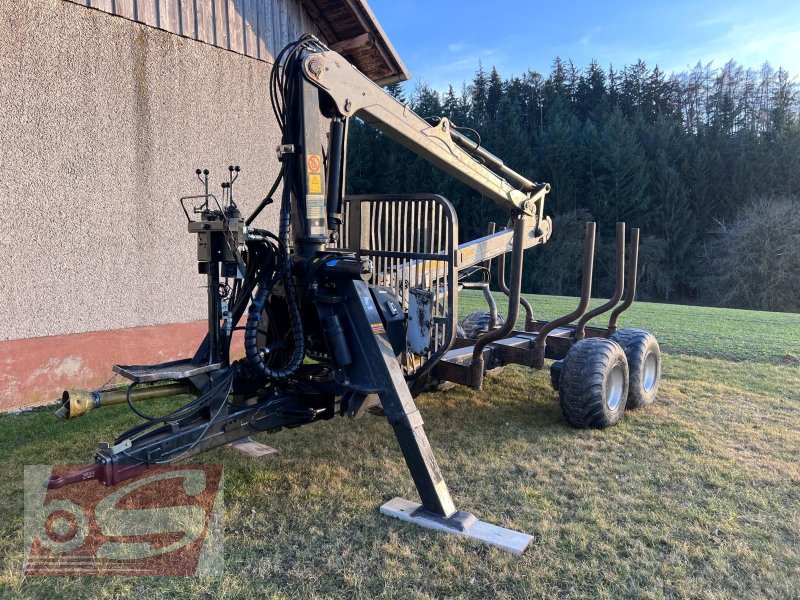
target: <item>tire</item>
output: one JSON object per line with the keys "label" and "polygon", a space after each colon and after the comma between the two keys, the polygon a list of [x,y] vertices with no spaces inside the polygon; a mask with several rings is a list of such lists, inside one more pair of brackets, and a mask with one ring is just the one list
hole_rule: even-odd
{"label": "tire", "polygon": [[[463,333],[463,337],[469,339],[476,340],[489,331],[490,313],[487,311],[475,311],[466,317],[462,322],[460,328]],[[496,376],[503,372],[505,366],[498,366],[489,369],[484,373],[488,376]],[[496,325],[501,327],[505,322],[505,318],[498,313]]]}
{"label": "tire", "polygon": [[[475,311],[466,317],[461,324],[465,338],[472,339],[477,339],[482,335],[489,331],[490,312],[486,311]],[[502,326],[505,322],[505,318],[498,313],[496,326]]]}
{"label": "tire", "polygon": [[[434,392],[441,392],[448,391],[456,387],[457,384],[447,381],[443,381],[429,376],[422,390],[427,393]],[[456,338],[467,338],[461,326],[457,324],[456,329]]]}
{"label": "tire", "polygon": [[628,396],[629,376],[626,356],[619,344],[612,340],[601,338],[589,338],[577,342],[569,351],[564,359],[559,384],[559,396],[562,412],[569,425],[578,428],[606,428],[617,424],[624,414]]}
{"label": "tire", "polygon": [[550,371],[550,380],[551,386],[555,392],[559,392],[560,388],[561,374],[564,360],[556,360],[551,364]]}
{"label": "tire", "polygon": [[439,380],[432,377],[429,377],[425,384],[423,388],[423,392],[427,393],[440,392],[445,392],[455,388],[457,384],[452,382]]}
{"label": "tire", "polygon": [[626,355],[629,368],[629,388],[627,406],[630,410],[650,405],[655,401],[659,386],[661,374],[661,354],[659,345],[655,337],[648,332],[640,329],[629,328],[620,330],[613,334],[611,338],[621,346]]}

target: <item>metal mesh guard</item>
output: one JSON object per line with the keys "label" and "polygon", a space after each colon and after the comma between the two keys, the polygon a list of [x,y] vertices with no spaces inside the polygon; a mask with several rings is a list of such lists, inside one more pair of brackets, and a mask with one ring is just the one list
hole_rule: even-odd
{"label": "metal mesh guard", "polygon": [[392,288],[400,301],[404,310],[408,311],[410,290],[423,290],[432,294],[431,327],[431,342],[426,352],[414,355],[407,346],[403,359],[403,367],[406,375],[422,374],[431,368],[451,346],[456,334],[457,290],[456,250],[458,246],[458,229],[456,212],[450,202],[441,196],[419,194],[393,195],[363,195],[344,197],[343,223],[339,247],[355,252],[358,256],[372,259],[374,267],[371,283]]}

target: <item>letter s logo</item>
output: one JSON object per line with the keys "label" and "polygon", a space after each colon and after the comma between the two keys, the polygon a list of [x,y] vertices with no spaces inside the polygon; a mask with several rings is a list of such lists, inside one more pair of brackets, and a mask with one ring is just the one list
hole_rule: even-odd
{"label": "letter s logo", "polygon": [[97,549],[96,556],[103,559],[132,560],[152,557],[177,550],[201,538],[206,530],[206,511],[202,506],[192,505],[127,509],[114,508],[125,496],[144,486],[157,481],[176,478],[183,478],[183,489],[188,496],[195,496],[206,490],[206,476],[204,471],[197,469],[185,469],[161,473],[135,481],[104,498],[96,507],[95,519],[103,535],[111,537],[123,537],[183,533],[182,537],[168,546],[156,547],[148,542],[127,542],[107,541]]}

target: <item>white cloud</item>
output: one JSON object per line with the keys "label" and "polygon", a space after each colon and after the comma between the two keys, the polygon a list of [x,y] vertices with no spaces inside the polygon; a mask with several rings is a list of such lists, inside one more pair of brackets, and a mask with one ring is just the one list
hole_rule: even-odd
{"label": "white cloud", "polygon": [[[450,84],[459,89],[462,83],[472,81],[480,63],[487,71],[496,66],[500,72],[507,76],[507,53],[504,49],[496,47],[477,47],[464,43],[462,44],[450,44],[447,49],[456,54],[450,61],[444,56],[445,61],[440,63],[431,61],[426,62],[426,68],[422,69],[418,68],[414,74],[414,79],[420,83],[424,82],[432,88],[441,92],[445,92]],[[452,50],[451,46],[461,46],[456,50]]]}
{"label": "white cloud", "polygon": [[467,43],[463,42],[454,43],[448,44],[447,49],[451,52],[456,53],[461,52],[467,48]]}
{"label": "white cloud", "polygon": [[579,41],[582,46],[588,46],[592,43],[594,35],[602,30],[602,27],[597,26],[590,31],[586,33],[581,37]]}
{"label": "white cloud", "polygon": [[774,67],[784,67],[795,75],[800,74],[800,23],[785,24],[775,19],[766,18],[753,21],[738,21],[726,27],[724,32],[709,41],[676,53],[671,57],[671,70],[681,70],[687,66],[692,67],[699,60],[705,63],[712,61],[719,66],[731,59],[746,67],[758,68],[767,61]]}

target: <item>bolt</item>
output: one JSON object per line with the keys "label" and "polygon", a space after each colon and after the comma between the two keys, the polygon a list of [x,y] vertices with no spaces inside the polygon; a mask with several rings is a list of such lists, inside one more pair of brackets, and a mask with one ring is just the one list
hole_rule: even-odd
{"label": "bolt", "polygon": [[346,112],[350,112],[352,105],[351,101],[349,99],[345,99],[344,108],[344,109]]}
{"label": "bolt", "polygon": [[309,70],[314,76],[318,78],[322,72],[322,68],[318,59],[314,58],[309,61],[308,66]]}

